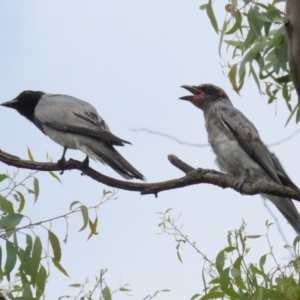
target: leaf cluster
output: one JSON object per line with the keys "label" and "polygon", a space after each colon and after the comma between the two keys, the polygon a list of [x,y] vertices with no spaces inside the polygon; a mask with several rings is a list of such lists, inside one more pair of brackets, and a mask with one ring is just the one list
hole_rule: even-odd
{"label": "leaf cluster", "polygon": [[282,5],[281,1],[275,0],[267,4],[261,1],[233,1],[225,6],[225,18],[221,27],[219,26],[213,8],[212,1],[209,0],[207,4],[201,5],[200,9],[205,10],[211,22],[213,28],[219,35],[219,55],[223,56],[225,45],[226,57],[230,51],[231,60],[223,62],[223,66],[227,71],[227,75],[234,90],[239,93],[243,87],[246,77],[252,77],[255,82],[259,92],[267,96],[270,104],[279,97],[283,97],[292,116],[296,113],[296,122],[300,121],[300,112],[298,104],[293,108],[291,102],[292,95],[294,88],[290,71],[288,67],[288,54],[286,34],[284,24],[285,20],[285,16]]}

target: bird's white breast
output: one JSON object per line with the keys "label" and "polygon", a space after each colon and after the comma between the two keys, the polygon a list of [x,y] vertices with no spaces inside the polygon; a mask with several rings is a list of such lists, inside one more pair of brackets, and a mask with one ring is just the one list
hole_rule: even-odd
{"label": "bird's white breast", "polygon": [[266,173],[245,151],[244,151],[235,139],[231,138],[224,134],[219,134],[210,143],[217,157],[216,158],[217,163],[222,171],[224,171],[239,177],[243,177],[245,174],[245,172],[248,172],[248,178],[255,181]]}

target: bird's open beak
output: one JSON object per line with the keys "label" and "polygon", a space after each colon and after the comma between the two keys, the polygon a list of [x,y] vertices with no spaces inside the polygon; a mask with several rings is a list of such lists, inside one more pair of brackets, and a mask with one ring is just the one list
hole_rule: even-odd
{"label": "bird's open beak", "polygon": [[192,101],[196,98],[194,97],[202,94],[204,93],[202,92],[196,88],[192,86],[186,85],[182,85],[181,87],[187,90],[193,94],[193,95],[184,96],[179,98],[179,99],[184,100]]}
{"label": "bird's open beak", "polygon": [[15,107],[18,102],[18,100],[16,99],[12,99],[14,100],[7,101],[1,104],[1,106],[9,107],[11,108],[15,108]]}

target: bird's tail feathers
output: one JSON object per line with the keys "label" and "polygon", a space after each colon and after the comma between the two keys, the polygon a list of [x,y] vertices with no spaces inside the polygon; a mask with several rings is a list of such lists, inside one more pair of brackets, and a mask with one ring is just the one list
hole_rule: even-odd
{"label": "bird's tail feathers", "polygon": [[94,154],[92,157],[108,165],[124,178],[127,179],[139,179],[145,181],[145,177],[137,170],[123,157],[121,155],[114,147],[108,144],[102,143],[90,143],[86,145]]}
{"label": "bird's tail feathers", "polygon": [[288,198],[283,198],[274,196],[266,195],[262,195],[265,197],[269,199],[277,208],[286,219],[291,226],[292,226],[299,236],[300,236],[300,216],[298,211],[292,200]]}

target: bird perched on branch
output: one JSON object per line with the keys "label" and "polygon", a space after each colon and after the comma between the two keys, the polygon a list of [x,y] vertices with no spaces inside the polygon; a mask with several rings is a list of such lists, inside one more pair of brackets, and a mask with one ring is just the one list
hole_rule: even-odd
{"label": "bird perched on branch", "polygon": [[[281,185],[288,186],[299,191],[297,187],[291,180],[285,172],[278,160],[269,151],[261,140],[258,132],[254,125],[238,110],[233,105],[225,92],[220,88],[211,84],[204,84],[197,86],[191,86],[185,85],[181,86],[193,94],[179,99],[189,101],[204,112],[205,123],[208,136],[208,140],[216,156],[216,160],[218,165],[221,170],[229,173],[239,178],[238,186],[241,187],[244,181],[252,183],[263,181],[274,182]],[[273,203],[300,236],[300,216],[294,204],[291,199],[262,194],[262,196],[268,199]]]}
{"label": "bird perched on branch", "polygon": [[63,154],[59,162],[65,161],[65,154],[67,149],[79,149],[87,155],[83,163],[88,166],[89,161],[89,157],[108,165],[126,179],[138,179],[145,180],[144,176],[138,171],[115,150],[114,146],[122,146],[126,143],[131,143],[118,137],[111,133],[107,124],[99,115],[94,107],[89,103],[67,95],[53,94],[49,94],[39,91],[24,91],[14,99],[0,104],[3,106],[15,109],[22,115],[35,124],[44,134],[48,136],[57,143],[64,147]]}

